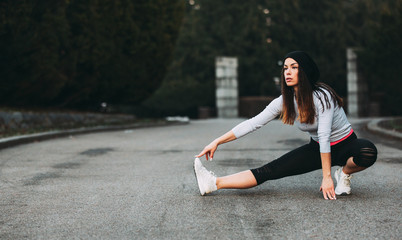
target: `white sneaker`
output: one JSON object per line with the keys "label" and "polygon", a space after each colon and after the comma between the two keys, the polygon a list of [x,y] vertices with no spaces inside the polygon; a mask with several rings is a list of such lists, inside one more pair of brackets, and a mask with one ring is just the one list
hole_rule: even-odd
{"label": "white sneaker", "polygon": [[347,195],[351,193],[350,180],[353,177],[350,175],[345,174],[342,170],[344,168],[338,168],[340,169],[336,170],[334,176],[337,182],[337,185],[335,189],[335,194],[338,195]]}
{"label": "white sneaker", "polygon": [[204,195],[213,191],[217,190],[216,181],[216,177],[213,172],[208,171],[202,164],[199,158],[195,158],[194,163],[194,170],[198,185],[200,192],[201,195]]}

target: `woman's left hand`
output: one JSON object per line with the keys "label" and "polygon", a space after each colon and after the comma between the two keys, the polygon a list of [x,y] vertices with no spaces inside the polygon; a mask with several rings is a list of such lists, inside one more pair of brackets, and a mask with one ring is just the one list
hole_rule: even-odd
{"label": "woman's left hand", "polygon": [[336,197],[334,189],[334,184],[331,176],[327,177],[323,177],[322,183],[320,189],[323,193],[323,195],[326,200],[330,199],[331,200],[336,200]]}

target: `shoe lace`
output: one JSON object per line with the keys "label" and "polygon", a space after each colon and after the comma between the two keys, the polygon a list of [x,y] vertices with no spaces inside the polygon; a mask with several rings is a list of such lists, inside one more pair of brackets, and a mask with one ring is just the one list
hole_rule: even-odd
{"label": "shoe lace", "polygon": [[210,171],[208,172],[215,177],[217,177],[217,176],[214,172]]}
{"label": "shoe lace", "polygon": [[207,174],[209,174],[215,177],[218,176],[213,172],[208,170],[204,167],[203,166],[202,171],[203,171]]}
{"label": "shoe lace", "polygon": [[344,175],[343,181],[344,185],[348,186],[349,187],[350,187],[350,183],[351,185],[350,180],[351,180],[353,176],[351,175],[346,175],[345,177]]}
{"label": "shoe lace", "polygon": [[214,172],[206,170],[208,173],[215,177],[217,176]]}

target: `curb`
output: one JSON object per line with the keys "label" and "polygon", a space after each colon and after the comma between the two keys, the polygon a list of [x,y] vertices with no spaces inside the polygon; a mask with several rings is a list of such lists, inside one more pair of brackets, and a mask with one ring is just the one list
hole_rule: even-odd
{"label": "curb", "polygon": [[145,128],[152,127],[157,127],[172,126],[189,124],[189,121],[165,121],[167,122],[143,123],[138,123],[126,125],[108,126],[102,126],[87,128],[81,128],[65,130],[44,132],[42,133],[31,134],[18,136],[4,138],[0,139],[0,150],[18,145],[30,143],[62,137],[73,135],[101,132],[113,131],[129,129]]}
{"label": "curb", "polygon": [[395,131],[394,131],[380,127],[379,123],[382,121],[387,120],[394,119],[392,118],[381,118],[377,119],[374,119],[367,124],[367,129],[372,132],[383,136],[394,138],[400,140],[402,140],[402,133]]}

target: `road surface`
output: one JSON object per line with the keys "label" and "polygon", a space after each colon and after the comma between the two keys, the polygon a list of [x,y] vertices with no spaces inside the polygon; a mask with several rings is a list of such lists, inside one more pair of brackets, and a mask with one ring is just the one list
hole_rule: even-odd
{"label": "road surface", "polygon": [[[203,197],[199,195],[192,167],[194,155],[200,152],[205,145],[237,124],[242,119],[212,119],[193,121],[187,125],[126,130],[71,136],[4,149],[0,151],[0,239],[248,239],[401,239],[401,215],[402,192],[401,183],[401,142],[376,136],[364,131],[364,121],[351,121],[357,133],[373,139],[379,151],[379,158],[376,164],[367,170],[356,174],[352,180],[352,194],[333,201],[324,200],[319,190],[321,179],[320,170],[310,173],[267,182],[252,189],[242,190],[222,190]],[[275,120],[265,127],[238,140],[220,146],[212,162],[203,161],[208,169],[220,176],[260,166],[309,141],[309,137],[292,126],[286,126]]]}

